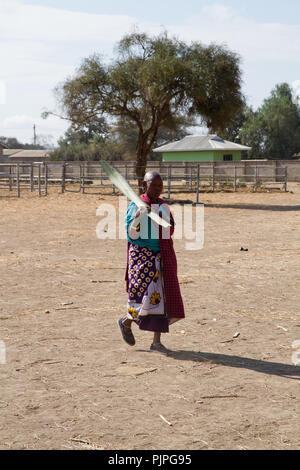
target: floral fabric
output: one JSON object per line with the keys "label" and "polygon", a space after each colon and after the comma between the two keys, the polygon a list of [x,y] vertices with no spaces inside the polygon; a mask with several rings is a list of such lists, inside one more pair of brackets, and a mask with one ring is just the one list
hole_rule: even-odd
{"label": "floral fabric", "polygon": [[161,261],[161,257],[160,252],[148,249],[149,248],[131,244],[129,249],[128,264],[128,293],[127,318],[134,320],[139,320],[149,316],[160,318],[167,318],[165,306],[165,301]]}

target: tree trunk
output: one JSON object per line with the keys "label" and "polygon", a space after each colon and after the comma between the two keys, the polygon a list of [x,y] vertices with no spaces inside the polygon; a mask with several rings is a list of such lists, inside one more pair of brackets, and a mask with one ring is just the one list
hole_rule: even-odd
{"label": "tree trunk", "polygon": [[143,183],[147,165],[147,159],[149,151],[147,144],[147,137],[142,133],[139,134],[137,145],[136,148],[136,173],[138,180],[139,194],[143,194],[143,190],[142,183]]}
{"label": "tree trunk", "polygon": [[150,151],[158,131],[158,124],[157,124],[144,133],[140,130],[136,147],[136,174],[138,178],[139,194],[143,194],[143,189],[142,185],[147,167],[147,163],[148,155]]}
{"label": "tree trunk", "polygon": [[136,173],[138,180],[139,194],[143,194],[143,187],[142,185],[146,171],[147,163],[147,154],[140,152],[141,153],[137,153],[136,160]]}

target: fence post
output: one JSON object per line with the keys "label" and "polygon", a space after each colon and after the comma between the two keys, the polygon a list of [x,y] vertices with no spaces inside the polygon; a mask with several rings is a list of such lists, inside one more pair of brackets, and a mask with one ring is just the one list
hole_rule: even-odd
{"label": "fence post", "polygon": [[17,163],[17,197],[20,197],[20,172],[19,163]]}
{"label": "fence post", "polygon": [[31,161],[30,172],[30,191],[32,192],[34,189],[34,181],[33,168],[33,164]]}
{"label": "fence post", "polygon": [[84,171],[84,162],[83,164],[79,164],[80,176],[80,191],[78,191],[84,193],[84,188],[85,190],[84,184],[85,180],[84,179],[85,172]]}
{"label": "fence post", "polygon": [[200,172],[200,165],[198,162],[197,167],[197,175],[196,192],[196,203],[199,204],[199,188]]}
{"label": "fence post", "polygon": [[214,193],[215,185],[215,166],[213,162],[212,169],[212,190]]}
{"label": "fence post", "polygon": [[255,170],[255,180],[254,187],[254,191],[255,193],[257,189],[258,179],[258,168],[256,165]]}
{"label": "fence post", "polygon": [[13,181],[12,172],[12,168],[10,164],[9,167],[9,191],[12,191]]}
{"label": "fence post", "polygon": [[284,169],[284,191],[287,192],[287,166],[285,166]]}
{"label": "fence post", "polygon": [[168,165],[168,184],[167,182],[168,186],[168,199],[170,199],[171,187],[171,167],[172,166]]}
{"label": "fence post", "polygon": [[65,182],[66,168],[66,164],[67,163],[63,162],[62,167],[62,177],[61,192],[64,193],[65,189]]}
{"label": "fence post", "polygon": [[[116,185],[112,184],[112,189],[114,195],[115,193],[115,186]],[[112,164],[112,165],[114,169],[114,164]]]}
{"label": "fence post", "polygon": [[39,162],[38,164],[38,195],[41,196],[41,184],[40,180],[41,176],[41,166]]}
{"label": "fence post", "polygon": [[[280,169],[279,169],[281,165],[279,161],[277,159],[274,163],[275,171],[275,182],[277,182],[281,180],[280,175],[281,177],[280,173]],[[279,179],[278,177],[279,175]]]}
{"label": "fence post", "polygon": [[103,186],[103,181],[102,166],[100,162],[100,164],[100,185]]}
{"label": "fence post", "polygon": [[234,165],[234,192],[236,192],[236,179],[237,173],[236,169],[237,171],[236,165]]}
{"label": "fence post", "polygon": [[48,190],[48,167],[47,162],[44,162],[44,178],[45,176],[44,184],[44,188],[45,196],[47,196]]}

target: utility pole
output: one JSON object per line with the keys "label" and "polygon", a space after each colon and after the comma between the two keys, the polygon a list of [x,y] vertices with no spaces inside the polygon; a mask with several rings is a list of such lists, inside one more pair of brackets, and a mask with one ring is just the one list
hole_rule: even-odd
{"label": "utility pole", "polygon": [[34,123],[33,127],[34,133],[34,142],[33,142],[35,146],[36,144],[36,126]]}

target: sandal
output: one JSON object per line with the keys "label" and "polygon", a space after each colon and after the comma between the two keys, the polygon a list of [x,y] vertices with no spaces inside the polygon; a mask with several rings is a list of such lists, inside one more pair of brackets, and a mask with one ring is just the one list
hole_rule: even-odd
{"label": "sandal", "polygon": [[132,331],[130,327],[126,327],[123,323],[123,318],[119,318],[118,322],[122,335],[123,338],[126,343],[132,346],[135,344],[135,339],[133,335]]}
{"label": "sandal", "polygon": [[167,353],[168,351],[168,350],[163,344],[159,343],[152,343],[150,347],[150,350],[155,351],[161,352],[163,353]]}

